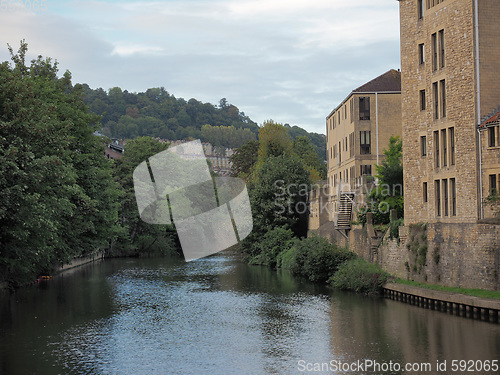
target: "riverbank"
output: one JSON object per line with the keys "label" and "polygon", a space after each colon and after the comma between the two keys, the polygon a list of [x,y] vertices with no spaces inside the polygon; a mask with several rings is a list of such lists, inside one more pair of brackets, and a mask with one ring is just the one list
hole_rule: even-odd
{"label": "riverbank", "polygon": [[65,264],[59,267],[54,271],[54,275],[57,275],[74,268],[93,262],[100,261],[104,259],[104,253],[96,253],[98,254],[93,254],[92,256],[77,258],[73,259],[71,263],[67,264]]}
{"label": "riverbank", "polygon": [[478,319],[495,323],[499,323],[500,305],[500,300],[497,299],[485,298],[457,293],[414,286],[397,283],[387,283],[383,288],[383,296],[387,298],[419,306],[420,307],[446,312],[459,316]]}

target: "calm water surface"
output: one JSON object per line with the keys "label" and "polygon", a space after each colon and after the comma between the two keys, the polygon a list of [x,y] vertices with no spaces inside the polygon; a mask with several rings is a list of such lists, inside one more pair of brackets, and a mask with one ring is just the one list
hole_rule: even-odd
{"label": "calm water surface", "polygon": [[[224,253],[189,263],[173,259],[115,259],[79,268],[38,286],[22,289],[13,294],[0,294],[0,374],[301,374],[306,373],[359,374],[363,371],[340,371],[325,365],[371,360],[380,364],[398,363],[404,368],[400,371],[364,371],[366,373],[451,374],[451,360],[500,360],[500,326],[418,308],[393,301],[337,292],[267,268],[242,264],[235,255]],[[430,363],[432,371],[403,371],[406,364]],[[437,371],[435,363],[446,361],[447,371]],[[475,371],[467,373],[496,373]]]}

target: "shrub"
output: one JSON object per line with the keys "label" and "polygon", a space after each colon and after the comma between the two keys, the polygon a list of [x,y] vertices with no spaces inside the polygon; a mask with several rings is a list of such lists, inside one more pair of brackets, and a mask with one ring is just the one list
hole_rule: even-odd
{"label": "shrub", "polygon": [[341,265],[338,270],[329,280],[332,286],[340,289],[353,291],[359,293],[372,294],[376,294],[381,292],[383,286],[391,276],[388,273],[384,271],[377,265],[358,258],[359,259],[353,259]]}
{"label": "shrub", "polygon": [[294,274],[305,276],[311,281],[320,282],[327,281],[337,270],[340,265],[350,259],[356,257],[355,253],[350,252],[345,249],[329,243],[325,238],[314,236],[295,242],[291,248],[280,256],[280,260],[282,268],[287,268]]}
{"label": "shrub", "polygon": [[254,243],[254,254],[250,259],[250,264],[268,265],[266,266],[276,267],[277,259],[278,256],[281,252],[286,251],[291,248],[295,240],[295,238],[292,231],[283,227],[277,227],[265,234],[258,242]]}

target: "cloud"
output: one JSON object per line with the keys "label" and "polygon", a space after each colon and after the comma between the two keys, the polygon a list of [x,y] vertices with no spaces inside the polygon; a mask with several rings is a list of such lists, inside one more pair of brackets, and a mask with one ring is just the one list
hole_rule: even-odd
{"label": "cloud", "polygon": [[[20,39],[25,38],[32,56],[40,54],[59,59],[62,69],[71,69],[74,82],[86,82],[93,88],[119,86],[130,91],[143,91],[150,87],[163,86],[177,97],[192,98],[215,104],[224,96],[258,123],[270,118],[277,121],[302,126],[311,131],[325,132],[325,117],[353,89],[388,70],[399,66],[399,20],[397,3],[392,0],[350,0],[313,0],[308,2],[295,0],[228,0],[198,1],[180,0],[143,2],[133,1],[64,1],[51,0],[45,13],[19,12],[0,12],[0,44],[10,43],[15,49]],[[7,48],[0,48],[0,60],[9,60]]]}

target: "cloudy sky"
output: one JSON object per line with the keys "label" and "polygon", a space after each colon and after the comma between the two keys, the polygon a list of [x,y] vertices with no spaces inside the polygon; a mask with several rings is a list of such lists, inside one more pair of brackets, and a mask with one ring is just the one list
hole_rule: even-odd
{"label": "cloudy sky", "polygon": [[[162,86],[174,96],[216,104],[224,97],[259,124],[268,119],[300,126],[310,131],[325,133],[325,117],[355,88],[390,69],[400,67],[398,2],[393,0],[173,0],[144,2],[127,0],[74,1],[70,0],[0,0],[0,61],[9,60],[7,42],[16,50],[22,38],[28,43],[30,59],[41,54],[58,60],[61,74],[67,69],[71,71],[74,83],[87,83],[91,87],[108,89],[117,86],[135,93]],[[23,3],[22,8],[11,3]]]}

